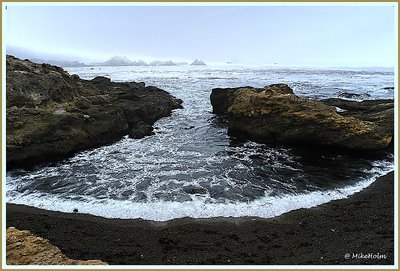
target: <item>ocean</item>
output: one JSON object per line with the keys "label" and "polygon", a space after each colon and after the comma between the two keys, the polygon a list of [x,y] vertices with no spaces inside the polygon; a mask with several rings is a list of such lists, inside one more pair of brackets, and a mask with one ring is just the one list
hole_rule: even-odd
{"label": "ocean", "polygon": [[361,94],[362,99],[375,99],[394,98],[394,72],[386,69],[352,69],[277,67],[250,67],[226,65],[219,66],[121,67],[95,67],[65,68],[69,73],[78,75],[84,79],[91,79],[97,76],[106,76],[117,82],[132,81],[141,82],[161,88],[183,101],[183,109],[174,110],[171,116],[155,122],[154,135],[139,139],[124,138],[113,144],[80,152],[72,157],[56,163],[44,164],[32,170],[13,170],[7,172],[6,185],[6,202],[23,204],[51,210],[70,212],[77,208],[81,212],[112,218],[139,218],[160,221],[189,216],[196,218],[254,216],[268,218],[296,209],[312,207],[335,199],[344,198],[368,186],[378,177],[394,169],[394,155],[384,152],[368,157],[362,157],[348,153],[329,153],[284,146],[269,146],[249,141],[240,141],[227,135],[227,122],[225,118],[213,114],[210,100],[211,88],[247,86],[260,87],[276,83],[287,83],[297,96],[315,99],[337,97],[344,92]]}

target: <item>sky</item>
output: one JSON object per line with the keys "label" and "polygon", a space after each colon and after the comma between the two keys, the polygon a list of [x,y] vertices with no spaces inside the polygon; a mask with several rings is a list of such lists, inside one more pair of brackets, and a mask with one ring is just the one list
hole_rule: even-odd
{"label": "sky", "polygon": [[7,52],[38,56],[47,59],[77,60],[86,62],[103,61],[113,56],[125,56],[133,60],[142,59],[148,61],[158,59],[162,60],[189,61],[199,58],[207,62],[231,62],[241,64],[265,64],[323,66],[394,66],[396,58],[395,51],[397,47],[395,33],[394,18],[395,6],[288,6],[229,7],[217,6],[210,7],[188,6],[184,7],[102,6],[10,6],[2,13],[6,16],[3,34],[6,41]]}

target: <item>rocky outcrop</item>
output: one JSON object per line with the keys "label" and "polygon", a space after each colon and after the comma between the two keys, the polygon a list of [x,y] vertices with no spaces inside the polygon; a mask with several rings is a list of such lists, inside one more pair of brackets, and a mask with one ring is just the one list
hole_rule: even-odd
{"label": "rocky outcrop", "polygon": [[181,101],[162,90],[155,87],[146,87],[144,83],[129,82],[125,83],[115,83],[104,77],[97,77],[90,81],[81,79],[76,75],[70,75],[61,68],[45,64],[36,64],[26,60],[24,61],[7,55],[6,64],[6,156],[8,168],[32,166],[42,162],[58,160],[81,150],[113,142],[128,134],[135,138],[151,135],[153,123],[159,119],[170,115],[173,109],[181,108]]}
{"label": "rocky outcrop", "polygon": [[107,265],[107,263],[97,260],[74,260],[67,257],[60,251],[60,249],[52,245],[45,239],[36,236],[25,230],[22,231],[10,226],[6,231],[6,261],[8,265]]}
{"label": "rocky outcrop", "polygon": [[392,99],[367,100],[359,102],[355,101],[344,100],[335,98],[321,100],[321,102],[327,105],[333,106],[337,109],[337,113],[343,116],[353,117],[363,121],[371,122],[377,125],[377,128],[381,134],[387,134],[393,137],[390,144],[392,147],[394,143],[394,100]]}
{"label": "rocky outcrop", "polygon": [[228,127],[228,134],[241,138],[249,139],[263,143],[322,146],[362,151],[379,150],[387,147],[393,139],[393,129],[383,122],[393,122],[393,103],[377,106],[375,114],[371,113],[369,117],[357,115],[338,114],[335,106],[346,109],[342,106],[334,105],[333,100],[322,102],[297,97],[286,84],[276,84],[257,89],[249,87],[222,89],[213,89],[211,96],[211,101],[214,113],[227,115],[229,120]]}

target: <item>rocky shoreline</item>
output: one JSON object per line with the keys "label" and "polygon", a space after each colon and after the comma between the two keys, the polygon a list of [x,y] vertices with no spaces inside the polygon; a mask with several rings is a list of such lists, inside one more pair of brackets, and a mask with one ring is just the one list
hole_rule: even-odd
{"label": "rocky shoreline", "polygon": [[[58,247],[68,257],[81,260],[98,259],[111,265],[182,264],[214,264],[233,265],[238,264],[275,265],[391,265],[394,261],[394,172],[379,178],[367,188],[345,199],[336,200],[308,209],[299,209],[271,219],[265,219],[254,217],[197,219],[187,218],[177,219],[166,222],[145,221],[140,219],[127,220],[119,219],[108,219],[80,213],[64,213],[44,210],[22,205],[6,204],[6,226],[26,229],[39,236],[45,238]],[[370,253],[374,254],[369,258],[362,257]]]}
{"label": "rocky shoreline", "polygon": [[[265,219],[254,217],[197,219],[185,218],[162,222],[147,221],[139,219],[108,219],[85,214],[55,212],[22,205],[6,204],[6,226],[30,231],[57,246],[67,258],[84,260],[97,259],[112,265],[175,264],[245,264],[264,265],[283,264],[287,265],[314,264],[393,264],[394,258],[394,172],[376,180],[371,186],[347,199],[336,200],[313,208],[296,210],[272,219]],[[116,83],[105,77],[97,77],[91,80],[84,80],[75,75],[70,75],[61,68],[45,64],[37,64],[7,55],[6,161],[8,170],[18,167],[29,168],[44,162],[57,161],[82,150],[111,143],[126,135],[136,139],[152,134],[154,122],[163,117],[169,116],[174,109],[182,108],[182,101],[160,89],[136,82]],[[356,102],[339,99],[331,99],[316,101],[297,97],[289,86],[281,83],[262,88],[244,87],[212,90],[211,99],[214,114],[228,116],[228,135],[241,139],[248,139],[267,144],[297,145],[318,148],[329,148],[341,151],[360,152],[364,155],[393,149],[394,135],[394,100],[380,100]],[[370,253],[386,256],[368,258],[357,256]],[[27,233],[13,232],[19,237]],[[16,243],[10,240],[11,248]]]}
{"label": "rocky shoreline", "polygon": [[75,75],[70,75],[60,67],[53,66],[46,64],[36,64],[27,60],[21,60],[11,56],[6,57],[6,131],[6,157],[8,170],[15,167],[31,167],[43,162],[56,161],[64,158],[82,150],[111,143],[128,134],[133,138],[139,138],[152,134],[152,126],[154,122],[163,117],[169,116],[174,109],[182,108],[182,101],[175,98],[163,90],[137,82],[115,83],[104,77],[97,77],[91,80],[84,80]]}

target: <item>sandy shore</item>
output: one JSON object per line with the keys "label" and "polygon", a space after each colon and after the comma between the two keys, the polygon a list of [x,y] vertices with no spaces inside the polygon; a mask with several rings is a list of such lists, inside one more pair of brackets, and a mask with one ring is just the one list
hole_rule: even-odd
{"label": "sandy shore", "polygon": [[296,210],[272,219],[265,219],[248,217],[235,219],[231,218],[196,219],[186,218],[178,219],[167,222],[155,222],[138,219],[131,220],[107,219],[86,214],[53,212],[21,205],[7,204],[7,227],[13,226],[19,229],[26,229],[39,236],[46,238],[53,244],[59,247],[64,254],[73,259],[99,259],[110,264],[134,265],[147,264],[258,264],[269,265],[283,264],[287,265],[310,264],[342,264],[346,265],[361,264],[393,264],[394,260],[394,173],[392,172],[380,178],[369,187],[347,199],[337,200],[309,209]]}

